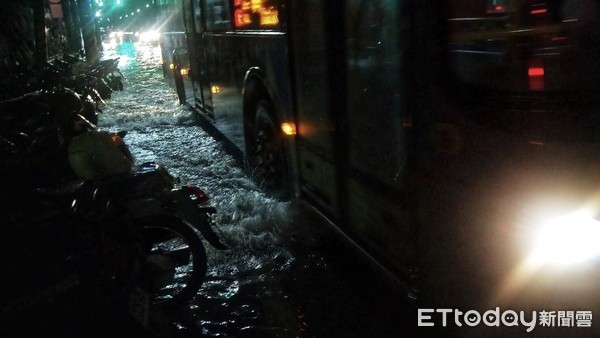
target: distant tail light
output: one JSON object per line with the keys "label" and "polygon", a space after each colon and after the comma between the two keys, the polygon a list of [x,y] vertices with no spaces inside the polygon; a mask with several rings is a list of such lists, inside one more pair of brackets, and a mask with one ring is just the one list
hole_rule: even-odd
{"label": "distant tail light", "polygon": [[545,70],[543,64],[540,60],[530,60],[528,69],[529,91],[543,91],[545,86],[544,82]]}
{"label": "distant tail light", "polygon": [[539,15],[546,14],[548,12],[546,8],[538,8],[536,9],[532,9],[530,13],[533,15]]}
{"label": "distant tail light", "polygon": [[487,0],[487,5],[486,14],[503,14],[507,12],[508,2],[508,0]]}
{"label": "distant tail light", "polygon": [[541,67],[530,66],[528,70],[528,76],[531,77],[537,77],[544,76],[544,69],[545,68]]}
{"label": "distant tail light", "polygon": [[532,4],[530,8],[530,13],[533,25],[541,25],[548,24],[548,20],[550,19],[549,11],[546,3],[545,2],[541,3]]}

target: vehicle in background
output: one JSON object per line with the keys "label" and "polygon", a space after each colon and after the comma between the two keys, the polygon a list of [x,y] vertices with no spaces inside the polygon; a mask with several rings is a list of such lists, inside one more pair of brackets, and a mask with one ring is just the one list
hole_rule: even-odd
{"label": "vehicle in background", "polygon": [[[491,0],[479,2],[479,8],[468,1],[455,1],[451,3],[449,11],[449,49],[452,55],[452,66],[463,82],[476,86],[508,92],[530,93],[536,95],[553,92],[572,92],[582,87],[581,81],[588,77],[587,90],[596,90],[594,85],[600,77],[592,59],[598,54],[600,31],[597,19],[598,9],[594,2],[576,2],[564,0],[543,1]],[[586,54],[578,53],[579,50],[585,50]],[[487,73],[494,76],[481,76]]]}

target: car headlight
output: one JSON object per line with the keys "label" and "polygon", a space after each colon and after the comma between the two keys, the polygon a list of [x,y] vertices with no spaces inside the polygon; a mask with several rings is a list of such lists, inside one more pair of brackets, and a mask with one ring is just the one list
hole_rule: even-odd
{"label": "car headlight", "polygon": [[596,257],[600,255],[600,222],[594,219],[590,213],[585,211],[580,211],[561,217],[552,220],[540,227],[536,237],[537,241],[531,257],[532,262],[537,265],[542,265],[548,263],[557,263],[565,265],[575,264]]}
{"label": "car headlight", "polygon": [[[538,225],[527,229],[533,230],[521,233],[524,237],[518,236],[524,245],[523,259],[520,264],[516,264],[511,272],[507,274],[498,291],[497,299],[507,299],[517,296],[524,290],[533,290],[543,287],[555,287],[564,286],[570,288],[577,282],[579,286],[585,286],[596,280],[590,272],[597,270],[596,261],[600,256],[600,222],[594,218],[595,212],[583,208],[578,211],[566,214],[553,213],[567,207],[561,204],[550,210],[546,209],[537,209],[541,212],[530,212],[527,217],[527,225],[532,221]],[[555,216],[545,217],[549,212]],[[598,210],[597,205],[592,208]]]}
{"label": "car headlight", "polygon": [[140,41],[145,42],[155,42],[159,41],[160,37],[160,32],[155,30],[150,30],[152,31],[146,31],[139,34],[139,37]]}

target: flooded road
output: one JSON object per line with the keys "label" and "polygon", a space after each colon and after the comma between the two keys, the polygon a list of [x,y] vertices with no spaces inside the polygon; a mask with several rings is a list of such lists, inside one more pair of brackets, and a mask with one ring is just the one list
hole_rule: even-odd
{"label": "flooded road", "polygon": [[238,165],[238,161],[225,151],[225,147],[197,125],[189,109],[179,105],[175,92],[163,77],[160,52],[157,47],[126,44],[105,47],[105,58],[120,57],[119,67],[126,78],[124,92],[115,92],[104,108],[99,120],[100,130],[128,130],[126,140],[138,163],[153,161],[164,165],[182,184],[193,183],[203,188],[211,198],[218,211],[215,218],[219,233],[230,250],[220,252],[207,245],[208,272],[205,284],[189,306],[197,334],[207,337],[395,337],[412,335],[406,329],[416,325],[406,312],[403,298],[397,294],[335,237],[324,222],[298,201],[282,202],[265,195]]}

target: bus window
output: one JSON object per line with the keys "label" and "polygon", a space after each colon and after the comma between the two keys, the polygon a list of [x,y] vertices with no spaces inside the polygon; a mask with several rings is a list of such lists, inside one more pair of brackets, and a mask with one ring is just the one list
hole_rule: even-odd
{"label": "bus window", "polygon": [[349,138],[350,160],[352,167],[388,184],[397,185],[401,183],[402,168],[405,162],[406,152],[402,125],[405,111],[403,94],[404,84],[401,78],[402,54],[401,27],[399,5],[394,1],[373,1],[355,0],[348,6],[347,21],[347,34],[348,38],[347,59],[348,78],[347,95],[349,104],[347,121]]}
{"label": "bus window", "polygon": [[231,28],[231,17],[229,9],[229,1],[225,0],[206,0],[207,21],[206,23],[208,31],[223,31]]}
{"label": "bus window", "polygon": [[203,32],[202,23],[202,12],[200,2],[200,0],[193,0],[193,4],[194,26],[195,33],[200,34]]}

